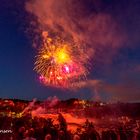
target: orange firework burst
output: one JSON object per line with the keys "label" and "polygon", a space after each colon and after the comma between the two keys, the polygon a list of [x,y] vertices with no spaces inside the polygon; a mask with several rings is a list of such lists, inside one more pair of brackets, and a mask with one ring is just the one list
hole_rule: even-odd
{"label": "orange firework burst", "polygon": [[36,57],[35,68],[34,68],[40,76],[40,79],[44,84],[49,85],[61,87],[68,87],[72,85],[73,83],[78,81],[82,78],[86,76],[87,72],[87,68],[85,66],[85,62],[86,62],[88,57],[87,56],[83,51],[83,50],[78,47],[74,44],[66,42],[62,41],[64,40],[58,39],[52,40],[51,37],[50,39],[45,31],[43,34],[43,46],[39,51],[37,56]]}

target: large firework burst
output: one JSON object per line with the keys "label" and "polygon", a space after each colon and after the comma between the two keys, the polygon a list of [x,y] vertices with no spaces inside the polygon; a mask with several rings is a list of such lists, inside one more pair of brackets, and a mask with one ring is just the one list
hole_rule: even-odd
{"label": "large firework burst", "polygon": [[87,73],[87,69],[85,66],[86,60],[87,62],[88,57],[84,51],[76,45],[73,43],[69,43],[59,38],[57,38],[53,40],[50,38],[48,36],[46,32],[43,32],[43,47],[38,51],[38,55],[36,56],[36,60],[34,70],[40,75],[39,79],[46,85],[49,85],[61,87],[68,87],[72,86],[74,82],[80,81],[81,79],[85,78]]}

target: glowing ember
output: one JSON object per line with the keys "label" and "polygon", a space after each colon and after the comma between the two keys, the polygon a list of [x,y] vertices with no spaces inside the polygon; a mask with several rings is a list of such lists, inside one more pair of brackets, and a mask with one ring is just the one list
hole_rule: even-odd
{"label": "glowing ember", "polygon": [[65,71],[68,73],[70,72],[69,68],[66,64],[64,67],[65,67]]}

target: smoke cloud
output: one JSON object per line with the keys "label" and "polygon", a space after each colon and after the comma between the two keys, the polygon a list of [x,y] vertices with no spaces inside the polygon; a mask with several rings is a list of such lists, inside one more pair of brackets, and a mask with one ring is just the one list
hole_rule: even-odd
{"label": "smoke cloud", "polygon": [[48,97],[48,99],[44,101],[44,105],[48,108],[52,108],[56,106],[56,104],[57,106],[60,101],[56,96],[53,97]]}
{"label": "smoke cloud", "polygon": [[26,113],[25,114],[30,110],[34,108],[32,107],[34,107],[37,100],[35,97],[29,104],[22,112],[22,114]]}
{"label": "smoke cloud", "polygon": [[[42,30],[48,31],[50,34],[53,33],[59,34],[61,36],[65,38],[70,38],[79,44],[84,44],[89,47],[87,49],[92,48],[96,51],[102,52],[102,50],[107,50],[109,56],[109,52],[113,52],[118,48],[123,45],[125,38],[124,32],[123,34],[121,30],[121,29],[117,23],[110,14],[103,12],[99,10],[101,7],[100,1],[92,0],[88,0],[86,1],[82,0],[76,1],[78,0],[60,0],[62,1],[54,0],[33,0],[35,1],[30,1],[26,3],[26,10],[36,16]],[[108,50],[112,48],[112,50],[108,51]]]}
{"label": "smoke cloud", "polygon": [[129,83],[128,82],[124,82],[115,84],[105,84],[103,88],[102,89],[102,90],[110,95],[110,101],[115,101],[130,102],[139,102],[140,100],[140,93],[139,95],[140,91],[139,93],[140,89],[139,84],[133,81]]}
{"label": "smoke cloud", "polygon": [[25,114],[29,112],[30,110],[32,115],[33,116],[37,116],[38,114],[42,114],[46,113],[46,110],[49,109],[56,107],[60,102],[59,97],[58,99],[55,95],[54,97],[48,97],[44,102],[43,100],[42,106],[37,106],[39,105],[35,104],[37,101],[37,99],[34,99],[30,102],[29,103],[27,107],[22,111],[22,114]]}

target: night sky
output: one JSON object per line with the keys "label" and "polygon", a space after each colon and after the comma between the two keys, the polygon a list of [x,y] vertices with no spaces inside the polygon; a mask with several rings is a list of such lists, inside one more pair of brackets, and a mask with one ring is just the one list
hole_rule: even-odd
{"label": "night sky", "polygon": [[[78,9],[76,13],[70,13],[69,16],[78,19],[79,21],[83,21],[82,28],[72,28],[76,35],[81,33],[83,38],[86,38],[86,44],[88,39],[93,41],[88,41],[88,48],[95,46],[95,56],[90,60],[91,66],[87,82],[79,89],[72,90],[59,89],[51,87],[47,87],[39,83],[37,73],[33,71],[34,63],[34,58],[37,52],[36,48],[32,47],[32,40],[34,36],[30,33],[34,33],[31,28],[28,34],[28,31],[30,22],[29,11],[31,10],[26,10],[25,5],[26,1],[24,0],[21,2],[18,0],[1,0],[0,3],[0,98],[14,98],[31,100],[31,99],[35,98],[43,100],[50,96],[56,96],[61,99],[78,98],[111,101],[127,101],[136,102],[140,101],[140,0],[101,0],[98,2],[95,0],[86,0],[88,1],[80,0],[77,3],[76,0],[71,0],[70,7],[73,8]],[[106,21],[103,27],[106,29],[100,30],[99,26],[95,26],[97,30],[88,33],[88,28],[94,26],[96,21],[98,23]],[[94,23],[89,22],[92,15]],[[72,24],[77,22],[74,18]],[[111,17],[111,21],[108,21],[108,17]],[[97,32],[100,32],[101,35],[98,36]],[[57,24],[61,24],[58,19]],[[41,0],[40,2],[44,2],[46,0]],[[85,18],[87,22],[83,22]],[[66,30],[69,27],[65,26]],[[105,14],[104,18],[101,17]],[[106,36],[107,33],[108,39]]]}

